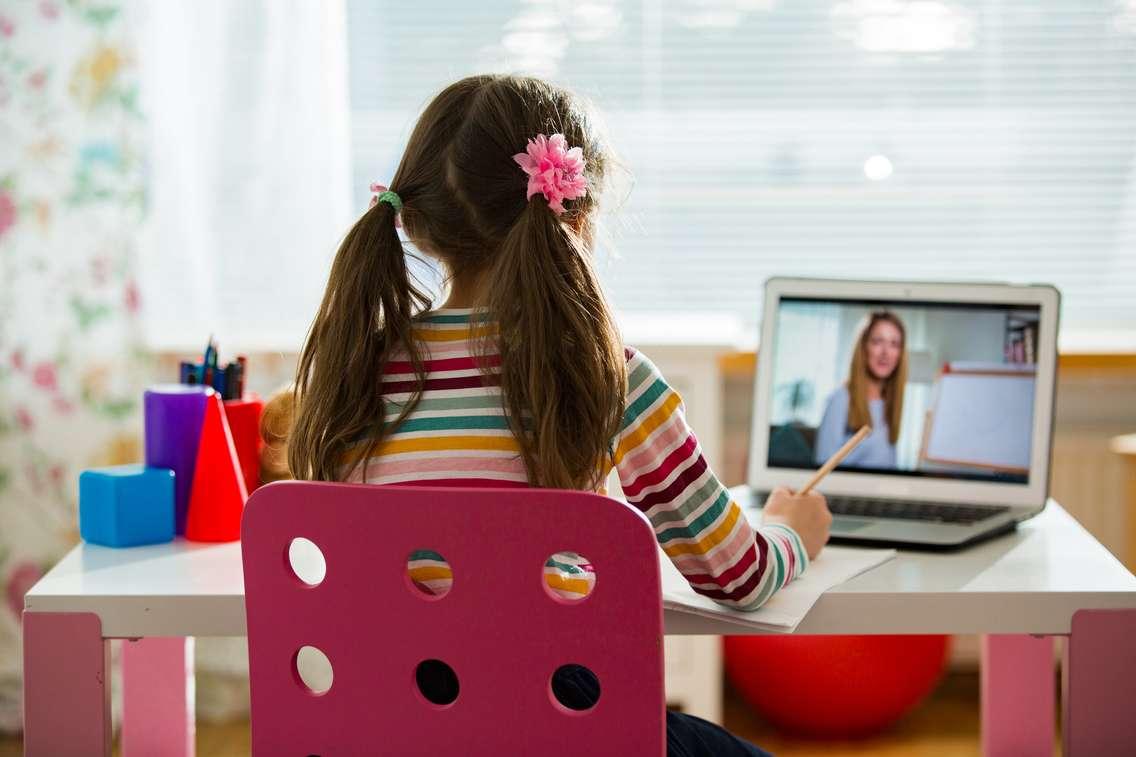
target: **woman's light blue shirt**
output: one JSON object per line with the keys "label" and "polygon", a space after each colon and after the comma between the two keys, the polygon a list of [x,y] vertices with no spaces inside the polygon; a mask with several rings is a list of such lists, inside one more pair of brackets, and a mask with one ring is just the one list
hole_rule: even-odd
{"label": "woman's light blue shirt", "polygon": [[[884,401],[880,399],[869,400],[869,410],[873,432],[843,460],[842,466],[881,468],[895,468],[897,464],[896,446],[889,442],[889,428],[884,413]],[[815,460],[817,464],[823,463],[853,435],[854,431],[848,430],[849,394],[847,387],[842,385],[829,396],[817,433],[815,449]]]}

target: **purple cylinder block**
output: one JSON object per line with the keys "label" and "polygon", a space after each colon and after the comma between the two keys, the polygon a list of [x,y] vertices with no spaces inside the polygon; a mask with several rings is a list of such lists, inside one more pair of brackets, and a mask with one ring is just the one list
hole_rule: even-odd
{"label": "purple cylinder block", "polygon": [[190,493],[207,398],[215,392],[209,387],[173,384],[150,387],[144,395],[145,437],[145,462],[147,466],[173,469],[175,476],[175,525],[177,534],[184,534]]}

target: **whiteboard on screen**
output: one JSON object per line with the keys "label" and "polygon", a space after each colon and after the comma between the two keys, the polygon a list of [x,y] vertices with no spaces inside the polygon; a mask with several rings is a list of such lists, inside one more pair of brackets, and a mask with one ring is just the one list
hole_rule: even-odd
{"label": "whiteboard on screen", "polygon": [[923,457],[930,463],[965,465],[991,469],[1027,472],[1030,460],[1035,378],[1034,374],[1006,373],[960,373],[942,374],[936,383]]}

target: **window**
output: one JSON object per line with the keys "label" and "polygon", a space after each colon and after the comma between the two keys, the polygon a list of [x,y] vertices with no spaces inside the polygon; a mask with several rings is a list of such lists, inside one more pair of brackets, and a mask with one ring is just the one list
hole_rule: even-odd
{"label": "window", "polygon": [[366,207],[368,182],[391,177],[416,114],[435,91],[464,74],[487,71],[526,71],[564,82],[598,102],[635,185],[614,220],[617,259],[601,258],[601,270],[617,307],[630,317],[697,313],[732,317],[748,328],[757,325],[763,280],[771,275],[1051,282],[1063,289],[1063,334],[1067,345],[1081,345],[1090,330],[1114,347],[1136,345],[1136,4],[1133,0],[974,0],[970,2],[875,0],[714,0],[586,2],[399,3],[347,0],[354,205]]}
{"label": "window", "polygon": [[144,336],[151,348],[198,352],[214,332],[226,359],[238,351],[298,349],[318,306],[334,249],[354,215],[351,208],[346,39],[343,4],[284,0],[232,3],[169,2],[134,4],[142,101],[148,129],[148,224],[140,258]]}

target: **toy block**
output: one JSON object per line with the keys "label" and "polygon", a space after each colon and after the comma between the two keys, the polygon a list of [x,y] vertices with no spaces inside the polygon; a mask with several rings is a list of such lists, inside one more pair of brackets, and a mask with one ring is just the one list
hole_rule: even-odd
{"label": "toy block", "polygon": [[200,435],[185,531],[186,538],[196,541],[220,542],[238,540],[240,536],[240,523],[244,505],[248,496],[239,461],[220,397],[215,394],[207,399]]}
{"label": "toy block", "polygon": [[209,387],[180,385],[163,385],[150,388],[144,393],[145,440],[145,462],[147,466],[169,468],[175,472],[175,521],[177,534],[185,534],[187,513],[202,425],[207,400],[216,393]]}
{"label": "toy block", "polygon": [[175,475],[173,470],[134,464],[82,471],[79,478],[79,516],[81,537],[86,542],[112,547],[127,547],[172,541],[175,531]]}
{"label": "toy block", "polygon": [[247,491],[250,495],[259,486],[261,437],[259,427],[263,404],[259,396],[249,393],[239,400],[228,400],[224,402],[224,408]]}

